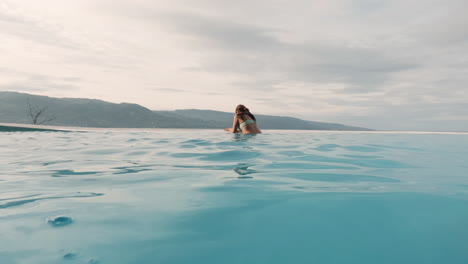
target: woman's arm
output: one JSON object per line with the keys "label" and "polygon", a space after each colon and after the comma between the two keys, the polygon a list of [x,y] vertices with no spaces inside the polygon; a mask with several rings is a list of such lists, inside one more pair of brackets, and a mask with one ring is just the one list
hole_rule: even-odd
{"label": "woman's arm", "polygon": [[238,120],[237,115],[234,115],[233,126],[232,128],[225,128],[224,130],[229,132],[231,133],[235,133],[242,132],[238,130],[239,122],[239,118]]}

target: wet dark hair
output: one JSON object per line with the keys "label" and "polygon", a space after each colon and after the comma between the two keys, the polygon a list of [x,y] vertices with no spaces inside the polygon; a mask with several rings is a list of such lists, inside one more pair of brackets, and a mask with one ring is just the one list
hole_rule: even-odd
{"label": "wet dark hair", "polygon": [[255,121],[256,121],[256,119],[254,115],[250,113],[249,109],[243,105],[241,104],[237,106],[235,112],[236,110],[236,115],[240,116],[245,114],[247,115]]}

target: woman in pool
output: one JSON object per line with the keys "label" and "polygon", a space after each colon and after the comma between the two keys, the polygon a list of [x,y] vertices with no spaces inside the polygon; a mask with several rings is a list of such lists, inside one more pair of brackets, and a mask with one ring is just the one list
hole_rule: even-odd
{"label": "woman in pool", "polygon": [[234,133],[241,132],[245,134],[249,134],[262,133],[258,127],[256,123],[256,119],[254,115],[250,113],[249,109],[247,108],[243,105],[237,105],[234,117],[233,126],[232,128],[226,128],[225,130],[229,132]]}

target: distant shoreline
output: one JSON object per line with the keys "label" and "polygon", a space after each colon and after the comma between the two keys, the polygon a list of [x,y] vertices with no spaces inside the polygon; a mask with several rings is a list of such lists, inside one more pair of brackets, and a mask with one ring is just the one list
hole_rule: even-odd
{"label": "distant shoreline", "polygon": [[[120,128],[76,127],[40,125],[9,123],[0,123],[0,132],[35,132],[33,131],[56,132],[152,132],[176,130],[179,131],[217,131],[224,132],[220,129],[206,128]],[[286,131],[294,133],[314,132],[325,133],[331,132],[334,133],[338,132],[341,133],[355,133],[378,134],[443,134],[464,135],[468,135],[468,132],[433,131],[357,131],[335,130],[321,130],[299,129],[265,129],[265,131],[275,131],[284,132]]]}

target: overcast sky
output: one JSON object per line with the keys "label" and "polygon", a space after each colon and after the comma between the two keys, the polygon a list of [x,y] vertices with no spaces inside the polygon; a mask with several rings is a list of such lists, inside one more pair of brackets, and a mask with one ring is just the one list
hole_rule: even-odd
{"label": "overcast sky", "polygon": [[233,111],[237,104],[244,103],[253,113],[293,116],[310,120],[341,123],[385,130],[438,130],[449,131],[468,130],[468,1],[464,0],[281,0],[165,0],[0,0],[0,91],[16,91],[50,96],[92,98],[115,102],[137,103],[154,110],[186,109],[190,108]]}

